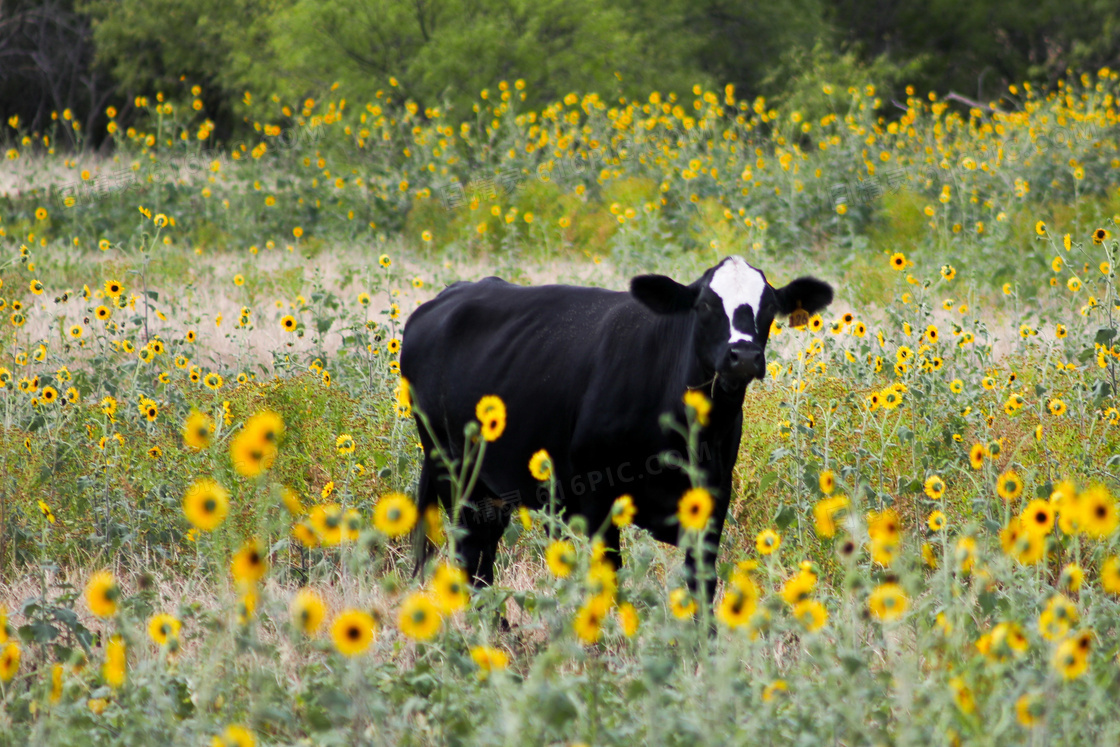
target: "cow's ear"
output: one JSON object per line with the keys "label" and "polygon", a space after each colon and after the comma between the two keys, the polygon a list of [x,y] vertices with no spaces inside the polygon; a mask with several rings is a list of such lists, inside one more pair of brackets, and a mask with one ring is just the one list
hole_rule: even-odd
{"label": "cow's ear", "polygon": [[775,289],[780,315],[789,315],[800,309],[809,314],[816,313],[831,303],[833,299],[833,288],[828,284],[813,277],[803,277],[794,280],[784,287]]}
{"label": "cow's ear", "polygon": [[634,277],[631,281],[631,293],[635,299],[656,313],[667,314],[690,310],[697,297],[697,289],[683,285],[666,276],[651,274]]}

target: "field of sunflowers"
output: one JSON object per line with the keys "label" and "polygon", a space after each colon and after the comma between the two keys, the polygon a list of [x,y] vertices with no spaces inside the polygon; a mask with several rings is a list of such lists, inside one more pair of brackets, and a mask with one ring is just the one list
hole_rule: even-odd
{"label": "field of sunflowers", "polygon": [[[54,152],[61,127],[85,135],[65,110],[49,132],[28,132],[13,118],[0,137],[0,721],[0,744],[1011,744],[1120,743],[1120,430],[1117,265],[1120,252],[1120,74],[1102,68],[1042,92],[1023,84],[973,108],[910,90],[905,101],[880,100],[874,88],[822,88],[818,111],[781,111],[723,90],[619,102],[573,94],[540,111],[522,111],[520,80],[480,92],[473,121],[450,123],[387,90],[368,102],[348,102],[342,89],[302,102],[266,101],[250,142],[216,143],[192,84],[135,101],[146,116],[126,128],[108,111],[110,148]],[[420,453],[409,393],[397,360],[404,319],[449,282],[495,274],[520,282],[566,282],[622,288],[632,274],[661,271],[687,281],[726,255],[741,254],[780,284],[808,271],[835,285],[838,301],[822,316],[792,318],[772,330],[767,379],[750,387],[732,511],[723,539],[716,599],[688,593],[680,553],[630,526],[636,506],[620,494],[612,518],[623,530],[623,566],[605,564],[594,536],[535,510],[513,514],[493,588],[471,589],[456,562],[454,518],[413,505]],[[476,449],[456,470],[464,491],[472,463],[506,428],[500,399],[480,402]],[[703,542],[712,500],[701,484],[681,498],[682,545]],[[422,574],[414,573],[413,538],[424,534],[441,547]],[[686,427],[699,428],[707,402],[692,395]],[[547,453],[524,467],[549,482]]]}

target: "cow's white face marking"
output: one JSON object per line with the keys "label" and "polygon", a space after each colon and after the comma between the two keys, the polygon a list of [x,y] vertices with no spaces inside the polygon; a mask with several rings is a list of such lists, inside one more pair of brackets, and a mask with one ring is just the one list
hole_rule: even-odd
{"label": "cow's white face marking", "polygon": [[722,300],[725,313],[729,321],[730,333],[729,343],[744,341],[755,342],[755,336],[736,329],[734,325],[734,317],[736,309],[743,305],[748,305],[756,316],[767,284],[761,272],[750,265],[740,257],[731,257],[720,265],[712,277],[708,287]]}

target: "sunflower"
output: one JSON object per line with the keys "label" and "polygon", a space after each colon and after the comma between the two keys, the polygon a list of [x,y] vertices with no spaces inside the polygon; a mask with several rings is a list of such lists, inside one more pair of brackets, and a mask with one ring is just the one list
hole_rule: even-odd
{"label": "sunflower", "polygon": [[697,603],[695,599],[687,589],[683,588],[676,588],[670,593],[669,600],[670,610],[674,616],[680,619],[687,619],[693,617],[697,610]]}
{"label": "sunflower", "polygon": [[296,491],[289,487],[283,487],[280,492],[281,501],[290,515],[294,516],[298,516],[302,515],[306,512],[299,495]]}
{"label": "sunflower", "polygon": [[416,523],[418,516],[418,511],[413,501],[403,494],[398,492],[391,492],[381,497],[374,509],[373,523],[376,529],[386,535],[392,537],[402,536],[410,531]]}
{"label": "sunflower", "polygon": [[1058,581],[1058,587],[1072,592],[1078,592],[1084,580],[1084,571],[1077,563],[1069,563],[1063,568]]}
{"label": "sunflower", "polygon": [[1020,526],[1026,530],[1044,536],[1050,533],[1054,525],[1055,519],[1055,511],[1053,506],[1048,500],[1034,499],[1025,507],[1020,516]]}
{"label": "sunflower", "polygon": [[573,628],[580,641],[586,645],[591,645],[597,642],[601,635],[602,625],[609,611],[609,607],[598,598],[594,597],[583,604],[577,613],[573,623]]}
{"label": "sunflower", "polygon": [[343,542],[354,542],[359,538],[362,521],[361,516],[357,509],[349,508],[344,512],[341,525]]}
{"label": "sunflower", "polygon": [[867,530],[871,540],[890,545],[897,544],[901,535],[901,521],[894,509],[888,508],[881,512],[869,512],[867,519]]}
{"label": "sunflower", "polygon": [[386,347],[387,351],[391,354],[395,354],[399,352],[401,347],[401,343],[400,339],[394,337],[389,340]]}
{"label": "sunflower", "polygon": [[314,530],[317,539],[327,546],[339,545],[343,539],[343,511],[337,503],[317,504],[311,511],[308,518],[310,525]]}
{"label": "sunflower", "polygon": [[290,315],[286,315],[280,319],[281,326],[285,331],[292,332],[296,330],[297,326],[297,322],[294,316]]}
{"label": "sunflower", "polygon": [[123,286],[119,281],[113,280],[107,280],[104,285],[104,290],[105,294],[114,299],[119,298],[123,291]]}
{"label": "sunflower", "polygon": [[822,537],[831,537],[835,535],[837,529],[836,522],[837,515],[849,507],[848,497],[841,495],[823,498],[814,507],[814,516],[816,532]]}
{"label": "sunflower", "polygon": [[640,619],[636,609],[630,602],[624,602],[617,607],[616,611],[623,634],[628,638],[632,638],[638,631],[640,624]]}
{"label": "sunflower", "polygon": [[1036,564],[1045,557],[1046,545],[1045,537],[1039,534],[1023,530],[1020,522],[1020,529],[1015,537],[1010,554],[1021,564],[1027,566]]}
{"label": "sunflower", "polygon": [[998,495],[1006,501],[1012,501],[1016,499],[1021,495],[1023,488],[1023,484],[1017,473],[1012,470],[1007,470],[998,477],[996,490]]}
{"label": "sunflower", "polygon": [[568,541],[557,540],[550,543],[546,551],[546,562],[552,574],[558,578],[567,578],[575,568],[576,558],[574,546]]}
{"label": "sunflower", "polygon": [[481,433],[484,440],[490,442],[494,441],[502,435],[506,425],[506,408],[504,402],[496,395],[486,395],[480,399],[476,407],[476,417],[481,426]]}
{"label": "sunflower", "polygon": [[974,443],[969,452],[969,459],[971,466],[974,470],[978,470],[982,468],[985,459],[988,455],[987,447],[983,444],[978,443]]}
{"label": "sunflower", "polygon": [[808,599],[816,585],[817,577],[815,573],[802,569],[792,576],[783,584],[780,594],[783,600],[790,606],[794,606]]}
{"label": "sunflower", "polygon": [[311,526],[309,522],[305,521],[293,525],[292,530],[292,536],[304,547],[309,549],[317,546],[319,540],[315,529]]}
{"label": "sunflower", "polygon": [[900,252],[895,252],[890,259],[890,266],[897,271],[903,270],[907,265],[907,261],[905,255]]}
{"label": "sunflower", "polygon": [[397,410],[399,416],[406,417],[411,413],[412,402],[410,385],[408,379],[402,376],[399,380],[395,393]]}
{"label": "sunflower", "polygon": [[173,639],[177,639],[181,627],[181,623],[177,618],[169,614],[163,613],[151,616],[148,621],[148,625],[147,629],[149,637],[158,645],[166,645]]}
{"label": "sunflower", "polygon": [[415,592],[407,597],[401,607],[398,617],[398,624],[402,633],[413,640],[426,641],[434,637],[439,631],[442,626],[442,619],[439,609],[429,595],[419,592]]}
{"label": "sunflower", "polygon": [[50,386],[45,386],[40,395],[41,401],[47,404],[51,404],[57,400],[58,396],[57,390]]}
{"label": "sunflower", "polygon": [[946,522],[946,518],[942,511],[936,510],[929,514],[927,521],[927,525],[931,531],[937,532],[944,528]]}
{"label": "sunflower", "polygon": [[381,254],[378,260],[379,265],[383,268],[387,269],[391,266],[392,262],[388,254]]}
{"label": "sunflower", "polygon": [[1049,400],[1047,407],[1050,413],[1057,417],[1064,415],[1067,410],[1067,407],[1063,400],[1057,398],[1053,398]]}
{"label": "sunflower", "polygon": [[356,447],[353,438],[347,434],[341,434],[336,439],[336,451],[342,455],[348,455],[353,453]]}
{"label": "sunflower", "polygon": [[621,528],[622,527],[631,524],[636,513],[636,509],[632,498],[629,494],[625,494],[616,499],[612,504],[611,513],[611,518],[614,525]]}
{"label": "sunflower", "polygon": [[713,500],[710,493],[705,488],[692,488],[686,492],[679,502],[677,516],[682,527],[687,530],[694,531],[702,531],[707,525],[713,509]]}
{"label": "sunflower", "polygon": [[820,472],[818,478],[819,485],[821,492],[827,495],[831,495],[835,488],[835,477],[833,471],[830,469],[825,469]]}
{"label": "sunflower", "polygon": [[117,602],[120,596],[120,591],[113,575],[108,571],[100,571],[93,574],[88,581],[85,590],[85,598],[91,612],[98,617],[109,618],[117,612]]}
{"label": "sunflower", "polygon": [[738,573],[728,585],[720,602],[716,608],[716,618],[730,628],[734,629],[749,622],[755,612],[759,598],[758,588],[746,574]]}
{"label": "sunflower", "polygon": [[254,415],[247,420],[243,428],[231,442],[230,453],[235,470],[244,477],[253,478],[270,469],[278,453],[279,442],[284,432],[284,424],[279,415],[269,410]]}
{"label": "sunflower", "polygon": [[806,600],[796,605],[792,611],[793,616],[805,627],[808,632],[815,632],[824,627],[828,619],[828,613],[823,604],[816,600]]}
{"label": "sunflower", "polygon": [[126,645],[122,637],[118,634],[111,637],[106,646],[106,659],[103,666],[103,676],[105,680],[115,690],[124,684],[127,671],[127,656]]}
{"label": "sunflower", "polygon": [[889,622],[899,619],[907,610],[909,600],[902,588],[897,583],[889,582],[876,587],[869,597],[868,603],[871,613],[878,619],[884,622]]}
{"label": "sunflower", "polygon": [[938,500],[944,495],[945,489],[945,483],[939,476],[933,475],[925,480],[924,489],[925,494],[934,500]]}
{"label": "sunflower", "polygon": [[1092,235],[1092,239],[1095,244],[1099,245],[1110,238],[1110,232],[1103,228],[1097,228]]}
{"label": "sunflower", "polygon": [[1100,570],[1100,579],[1102,588],[1107,592],[1114,595],[1120,595],[1120,558],[1114,555],[1107,558],[1102,564]]}
{"label": "sunflower", "polygon": [[215,425],[212,418],[208,415],[197,411],[192,411],[185,422],[182,433],[184,443],[188,448],[198,451],[208,448],[211,436],[215,430]]}
{"label": "sunflower", "polygon": [[690,389],[685,392],[683,399],[684,404],[694,413],[696,422],[703,426],[707,426],[709,423],[712,404],[708,398],[702,391]]}
{"label": "sunflower", "polygon": [[224,728],[220,741],[217,737],[211,747],[216,743],[220,743],[221,747],[256,747],[256,740],[252,731],[242,725],[232,724]]}
{"label": "sunflower", "polygon": [[432,592],[436,605],[443,614],[450,615],[465,608],[469,601],[469,588],[465,571],[460,568],[443,563],[437,569],[432,578]]}
{"label": "sunflower", "polygon": [[470,655],[472,660],[478,668],[477,676],[481,680],[487,679],[491,672],[504,670],[508,667],[509,657],[504,651],[490,646],[475,646],[470,649]]}
{"label": "sunflower", "polygon": [[51,668],[51,688],[49,698],[51,703],[57,703],[61,700],[63,692],[63,677],[65,668],[60,664],[55,663]]}
{"label": "sunflower", "polygon": [[288,607],[288,612],[291,616],[291,624],[296,626],[304,635],[315,635],[323,624],[323,619],[326,614],[326,607],[323,603],[323,598],[314,590],[304,587],[298,591],[291,599],[291,603]]}
{"label": "sunflower", "polygon": [[770,702],[776,697],[783,694],[788,693],[788,684],[783,680],[779,679],[769,684],[763,689],[761,697],[764,702]]}
{"label": "sunflower", "polygon": [[1024,694],[1016,700],[1016,717],[1021,726],[1028,728],[1032,728],[1037,725],[1044,713],[1045,706],[1037,696],[1032,694]]}
{"label": "sunflower", "polygon": [[1066,680],[1071,680],[1079,678],[1087,671],[1088,661],[1087,646],[1082,642],[1090,639],[1083,639],[1080,635],[1066,639],[1058,646],[1053,655],[1051,662],[1054,669]]}
{"label": "sunflower", "polygon": [[258,540],[254,539],[245,543],[235,554],[231,562],[230,570],[233,577],[242,587],[247,587],[255,584],[268,572],[269,564],[267,556]]}
{"label": "sunflower", "polygon": [[1081,493],[1078,499],[1080,510],[1080,526],[1083,531],[1093,537],[1102,538],[1112,534],[1120,523],[1120,517],[1114,500],[1107,489],[1100,485],[1096,485]]}
{"label": "sunflower", "polygon": [[[444,540],[443,522],[439,506],[437,505],[430,505],[425,509],[423,517],[425,534],[429,541],[438,546],[443,544]],[[524,517],[528,510],[523,505],[518,511],[522,516],[522,523],[524,524]],[[531,525],[525,529],[531,528]]]}
{"label": "sunflower", "polygon": [[18,645],[14,642],[8,642],[0,652],[0,680],[7,682],[12,680],[20,668],[21,651]]}
{"label": "sunflower", "polygon": [[552,472],[552,463],[551,458],[546,450],[542,449],[534,453],[529,462],[529,471],[534,479],[542,482],[550,480]]}
{"label": "sunflower", "polygon": [[768,555],[778,550],[781,544],[781,536],[773,530],[768,528],[760,532],[756,537],[756,548],[761,555]]}
{"label": "sunflower", "polygon": [[331,635],[335,648],[341,653],[347,656],[356,656],[366,651],[373,641],[376,634],[376,623],[371,615],[363,611],[351,609],[342,612],[334,620],[331,627]]}
{"label": "sunflower", "polygon": [[184,496],[182,503],[183,510],[188,520],[195,528],[205,531],[211,531],[218,527],[225,519],[229,509],[229,493],[218,483],[214,480],[209,478],[200,478],[189,487]]}
{"label": "sunflower", "polygon": [[960,711],[965,714],[972,714],[976,709],[975,697],[972,688],[968,686],[964,679],[960,677],[954,677],[949,680],[949,685],[952,691],[954,702]]}

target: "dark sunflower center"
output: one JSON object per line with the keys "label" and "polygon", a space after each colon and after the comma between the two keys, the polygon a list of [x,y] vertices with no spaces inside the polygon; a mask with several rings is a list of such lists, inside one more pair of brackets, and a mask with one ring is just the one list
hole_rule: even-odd
{"label": "dark sunflower center", "polygon": [[1043,511],[1038,511],[1035,516],[1036,520],[1039,524],[1044,524],[1048,519],[1047,513]]}
{"label": "dark sunflower center", "polygon": [[1106,507],[1103,505],[1097,505],[1094,510],[1094,515],[1099,519],[1104,519],[1107,515],[1108,512]]}
{"label": "dark sunflower center", "polygon": [[356,626],[351,626],[347,629],[346,634],[347,638],[354,641],[359,640],[361,636],[361,630]]}
{"label": "dark sunflower center", "polygon": [[217,506],[217,501],[213,498],[207,498],[203,503],[203,508],[206,513],[212,513],[216,510]]}

